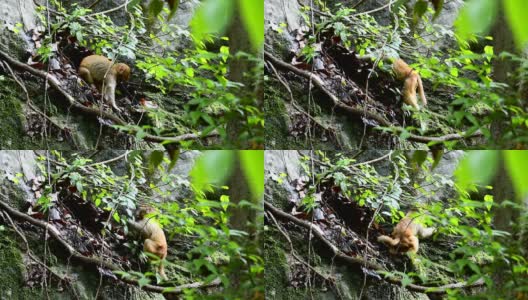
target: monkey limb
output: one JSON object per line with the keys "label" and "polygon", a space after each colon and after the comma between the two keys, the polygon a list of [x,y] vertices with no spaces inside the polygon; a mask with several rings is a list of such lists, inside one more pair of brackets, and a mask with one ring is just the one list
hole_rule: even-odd
{"label": "monkey limb", "polygon": [[383,243],[389,247],[390,253],[395,254],[399,252],[402,253],[408,252],[415,253],[419,250],[419,238],[428,238],[434,233],[435,229],[433,228],[426,228],[414,222],[410,212],[395,226],[390,236],[382,235],[378,237],[377,241]]}
{"label": "monkey limb", "polygon": [[404,86],[402,92],[402,96],[405,103],[412,106],[416,109],[419,109],[416,93],[417,88],[423,105],[425,106],[427,102],[425,95],[421,78],[418,73],[414,70],[406,63],[401,59],[396,59],[393,63],[392,67],[397,79],[404,80]]}
{"label": "monkey limb", "polygon": [[106,57],[98,55],[91,55],[82,59],[79,69],[79,75],[86,81],[104,95],[104,99],[117,111],[122,111],[117,106],[115,102],[115,89],[118,81],[125,81],[129,79],[130,73],[130,69],[128,65],[121,63],[115,64]]}
{"label": "monkey limb", "polygon": [[[138,222],[129,221],[128,224],[141,233],[144,239],[143,250],[154,255],[158,257],[162,260],[166,258],[167,254],[167,244],[165,235],[162,229],[158,223],[150,217],[147,217],[147,215],[155,211],[151,208],[141,208],[138,213]],[[167,277],[164,271],[163,263],[160,263],[158,270],[163,279],[167,280]]]}

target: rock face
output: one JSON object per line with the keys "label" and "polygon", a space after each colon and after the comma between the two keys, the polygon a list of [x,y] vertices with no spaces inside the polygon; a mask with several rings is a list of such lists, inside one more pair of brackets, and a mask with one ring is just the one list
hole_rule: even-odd
{"label": "rock face", "polygon": [[281,24],[286,24],[285,30],[289,32],[290,31],[300,28],[302,23],[302,19],[300,11],[300,6],[297,0],[266,0],[264,5],[265,11],[265,24],[264,24],[266,31],[271,28],[277,29]]}
{"label": "rock face", "polygon": [[[31,188],[28,184],[29,181],[37,177],[38,172],[36,156],[32,151],[0,151],[0,181],[3,184],[0,184],[2,192],[6,195],[19,195],[21,199],[10,199],[19,206],[20,205],[27,201],[33,203],[37,200],[31,190]],[[6,201],[6,198],[1,200]]]}
{"label": "rock face", "polygon": [[449,178],[447,182],[439,182],[438,184],[443,187],[441,189],[433,184],[429,184],[426,182],[419,182],[423,187],[425,191],[430,192],[434,191],[433,196],[428,200],[433,201],[439,201],[442,199],[447,199],[451,197],[455,196],[456,192],[454,188],[454,173],[460,161],[464,156],[464,151],[449,151],[442,156],[442,158],[436,167],[431,173],[436,174],[443,176],[441,177]]}
{"label": "rock face", "polygon": [[36,7],[33,0],[4,0],[0,2],[0,19],[1,23],[5,23],[13,25],[20,22],[23,26],[23,32],[34,28],[37,26],[37,20],[35,12]]}
{"label": "rock face", "polygon": [[200,2],[196,0],[192,0],[190,1],[182,1],[178,7],[178,9],[171,21],[172,22],[184,28],[188,28],[195,11]]}
{"label": "rock face", "polygon": [[[298,194],[290,183],[291,180],[299,179],[303,173],[300,163],[300,157],[297,151],[288,151],[277,150],[273,151],[265,151],[265,189],[268,195],[276,195],[283,200],[288,199],[291,201],[296,202],[300,199]],[[285,205],[286,201],[270,199],[274,205],[277,205],[281,207]]]}
{"label": "rock face", "polygon": [[[0,225],[0,284],[0,299],[42,299],[42,295],[48,293],[50,299],[72,299],[73,295],[78,299],[94,299],[97,292],[100,299],[164,299],[160,294],[152,293],[147,293],[137,288],[103,280],[103,284],[99,285],[100,279],[98,273],[77,262],[70,262],[67,257],[61,257],[60,248],[50,239],[46,241],[46,246],[54,249],[47,254],[47,265],[54,273],[68,279],[67,288],[57,283],[56,277],[52,277],[51,284],[45,290],[40,288],[40,274],[47,273],[41,266],[28,256],[19,236],[11,228],[9,224],[2,221]],[[33,189],[34,179],[41,176],[37,156],[33,151],[10,151],[2,150],[0,154],[0,200],[17,209],[27,206],[27,202],[36,202]],[[44,244],[43,233],[37,229],[24,227],[23,231],[31,251],[41,257]],[[121,151],[103,151],[93,160],[100,161],[119,155]],[[179,170],[188,170],[189,159],[184,159],[175,168]],[[193,151],[185,156],[196,157],[196,153]],[[4,220],[2,211],[0,209],[0,218]],[[124,167],[116,166],[118,172]],[[20,227],[22,224],[15,221]]]}
{"label": "rock face", "polygon": [[299,48],[297,44],[294,40],[294,31],[300,29],[304,23],[301,16],[300,5],[296,0],[287,0],[283,1],[277,0],[265,0],[264,9],[265,47],[272,44],[274,49],[265,49],[269,51],[273,50],[275,52],[284,55],[288,53],[288,51]]}

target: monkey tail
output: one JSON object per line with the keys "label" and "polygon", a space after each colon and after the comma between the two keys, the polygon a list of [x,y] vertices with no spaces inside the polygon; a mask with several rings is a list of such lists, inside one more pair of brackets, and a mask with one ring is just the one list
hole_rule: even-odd
{"label": "monkey tail", "polygon": [[422,102],[424,106],[427,105],[427,101],[426,99],[424,90],[422,81],[420,77],[418,75],[418,84],[419,94]]}
{"label": "monkey tail", "polygon": [[400,241],[399,239],[394,239],[391,237],[384,235],[382,235],[377,238],[378,242],[381,242],[387,245],[394,246],[398,245]]}

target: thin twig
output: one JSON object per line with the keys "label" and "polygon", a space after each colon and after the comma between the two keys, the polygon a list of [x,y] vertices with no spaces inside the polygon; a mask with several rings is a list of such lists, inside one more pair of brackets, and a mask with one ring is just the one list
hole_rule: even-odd
{"label": "thin twig", "polygon": [[118,6],[111,9],[109,9],[105,11],[98,12],[86,15],[85,17],[92,17],[97,15],[106,14],[119,10],[127,6],[129,2],[128,0],[124,3]]}

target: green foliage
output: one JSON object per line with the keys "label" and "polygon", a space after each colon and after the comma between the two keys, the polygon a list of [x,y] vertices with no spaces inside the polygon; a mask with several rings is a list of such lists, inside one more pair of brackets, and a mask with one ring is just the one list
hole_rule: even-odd
{"label": "green foliage", "polygon": [[499,163],[504,160],[506,168],[510,175],[517,198],[512,200],[524,199],[528,194],[528,188],[526,184],[528,177],[525,171],[527,166],[528,158],[528,152],[522,151],[471,151],[460,164],[456,174],[459,185],[467,190],[470,182],[481,185],[490,184],[498,170]]}
{"label": "green foliage", "polygon": [[[53,173],[49,174],[52,180],[52,185],[67,181],[69,185],[75,188],[75,193],[84,200],[93,202],[95,206],[109,212],[113,219],[119,224],[125,224],[127,217],[131,217],[136,209],[137,199],[143,197],[150,198],[137,188],[146,182],[144,173],[142,169],[142,158],[138,155],[133,155],[133,161],[130,166],[136,171],[133,177],[115,175],[111,168],[104,164],[91,164],[92,161],[75,154],[68,160],[58,151],[53,151],[58,163]],[[45,191],[38,201],[44,210],[48,210],[51,206],[56,205],[56,195],[51,193],[51,187],[46,187]],[[41,171],[45,176],[49,175],[43,164],[40,166]],[[108,222],[106,229],[111,229],[113,225]],[[41,156],[38,160],[45,161],[45,157]],[[123,213],[125,218],[121,218]]]}
{"label": "green foliage", "polygon": [[[375,209],[381,205],[387,207],[391,207],[395,213],[399,209],[401,201],[413,201],[414,196],[410,192],[403,189],[401,183],[407,184],[409,181],[405,158],[402,154],[394,154],[392,166],[398,169],[400,181],[395,181],[392,176],[382,176],[371,164],[356,164],[354,160],[349,158],[344,154],[336,153],[334,158],[331,160],[324,155],[322,161],[326,163],[322,167],[315,175],[317,185],[329,182],[338,187],[343,195],[360,206]],[[315,194],[316,187],[312,186],[306,196],[302,201],[308,211],[310,211],[316,207],[321,200],[319,194]],[[309,170],[308,174],[312,174],[310,164],[303,163],[304,169]],[[391,214],[383,211],[381,215],[391,216]],[[305,156],[305,161],[310,163],[309,158]]]}
{"label": "green foliage", "polygon": [[[229,56],[229,49],[223,45],[217,54],[203,49],[189,49],[185,50],[184,58],[177,60],[180,55],[176,53],[167,57],[160,57],[145,53],[144,61],[137,61],[137,67],[145,72],[146,80],[165,93],[175,93],[175,88],[187,90],[184,108],[186,113],[183,120],[188,127],[193,128],[206,127],[201,131],[206,134],[216,129],[225,137],[224,125],[234,118],[247,118],[246,129],[240,139],[259,136],[263,126],[263,116],[261,111],[251,103],[246,104],[239,95],[243,95],[244,88],[241,84],[230,81],[226,78],[227,70],[227,60]],[[159,128],[171,128],[171,118],[163,118],[159,111],[156,110],[148,114],[153,118],[160,120]],[[254,77],[258,74],[259,70],[255,70]],[[262,68],[260,61],[258,69]],[[243,114],[241,116],[232,114]]]}
{"label": "green foliage", "polygon": [[81,7],[76,3],[72,4],[69,12],[57,1],[52,1],[59,13],[54,15],[54,19],[51,19],[49,24],[45,14],[45,6],[38,7],[39,14],[38,15],[41,21],[45,26],[50,25],[51,32],[47,32],[45,40],[42,47],[37,51],[42,55],[44,60],[51,55],[50,49],[46,49],[51,47],[52,37],[68,28],[70,34],[75,37],[80,45],[90,48],[98,54],[104,55],[112,59],[117,60],[124,58],[135,59],[138,48],[139,41],[138,36],[143,35],[146,31],[145,26],[142,21],[142,11],[137,7],[130,11],[132,26],[126,25],[118,26],[106,14],[90,14],[92,10]]}
{"label": "green foliage", "polygon": [[[245,86],[227,79],[228,65],[229,60],[242,57],[250,62],[254,67],[245,74],[250,82],[257,84],[261,79],[263,71],[262,59],[246,53],[238,53],[232,57],[228,46],[223,45],[227,39],[221,36],[232,19],[228,16],[234,12],[234,5],[240,5],[242,16],[250,31],[252,40],[256,43],[262,43],[262,20],[260,27],[255,25],[259,18],[254,18],[254,14],[259,12],[259,2],[262,7],[264,1],[231,1],[211,1],[203,4],[196,14],[194,24],[205,31],[192,36],[188,31],[175,24],[168,24],[162,17],[163,1],[151,1],[146,13],[137,1],[129,2],[127,25],[117,26],[106,14],[94,13],[73,3],[69,12],[57,1],[52,1],[59,13],[54,15],[49,25],[43,6],[39,7],[41,21],[51,28],[38,52],[44,62],[55,55],[54,37],[67,31],[81,45],[115,60],[126,58],[135,60],[135,66],[140,72],[134,71],[133,77],[144,77],[146,82],[164,94],[164,98],[145,99],[157,103],[158,109],[145,108],[146,112],[152,122],[143,125],[116,126],[118,130],[127,131],[134,130],[139,141],[147,134],[174,136],[199,131],[206,135],[216,129],[221,138],[216,147],[230,148],[241,145],[242,148],[258,148],[263,142],[264,117],[262,112],[257,105],[253,86]],[[226,125],[234,120],[240,123],[237,137],[227,136]],[[158,23],[153,22],[157,27],[148,29],[143,20],[158,17]],[[174,13],[180,1],[171,0],[169,16]],[[206,46],[218,44],[218,51],[207,50]],[[177,50],[175,41],[189,45]],[[184,147],[193,147],[193,141],[181,142]],[[227,23],[223,27],[217,24],[223,20]],[[207,25],[220,31],[209,31]],[[228,13],[224,14],[226,8]]]}
{"label": "green foliage", "polygon": [[264,21],[264,0],[224,0],[220,1],[212,0],[205,0],[202,4],[194,16],[191,25],[194,38],[200,41],[212,34],[217,35],[222,35],[227,31],[229,26],[233,20],[233,14],[238,12],[249,35],[251,43],[255,49],[260,49],[264,39],[264,31],[263,27]]}
{"label": "green foliage", "polygon": [[240,161],[242,168],[244,174],[248,183],[251,192],[254,197],[259,198],[263,195],[264,189],[264,151],[241,151],[237,153],[239,153],[240,157]]}
{"label": "green foliage", "polygon": [[[255,219],[257,223],[247,228],[257,231],[252,233],[232,228],[230,222],[232,209],[240,209],[251,214],[262,214],[263,209],[258,199],[262,199],[263,179],[263,151],[209,151],[202,154],[197,160],[191,172],[191,182],[179,175],[167,172],[171,162],[163,156],[163,152],[153,152],[146,162],[142,151],[132,151],[128,156],[125,175],[118,175],[106,164],[96,164],[78,154],[65,154],[52,150],[53,166],[48,174],[46,157],[39,156],[39,166],[44,176],[51,176],[51,184],[45,186],[45,195],[38,201],[44,209],[58,204],[57,195],[50,192],[67,183],[70,192],[86,201],[90,201],[103,210],[110,212],[112,219],[105,222],[104,233],[117,227],[126,226],[126,222],[140,204],[158,207],[163,212],[152,215],[163,228],[167,237],[174,237],[192,245],[192,249],[187,253],[187,259],[179,263],[165,262],[166,270],[175,267],[178,273],[186,274],[172,276],[175,285],[199,281],[209,282],[217,278],[222,280],[222,295],[234,299],[246,299],[258,291],[263,291],[264,287],[262,280],[264,269],[264,263],[260,255],[260,248],[251,235],[260,232],[263,221],[261,217]],[[235,159],[240,158],[240,166],[246,176],[260,175],[247,180],[250,190],[255,192],[255,199],[248,199],[237,204],[231,202],[229,196],[223,193],[230,188],[224,185],[234,169]],[[151,284],[156,275],[152,272],[123,271],[115,273],[126,278],[139,280],[140,285]],[[174,191],[188,188],[194,192],[190,198],[174,199]],[[190,289],[185,292],[185,299],[203,298],[196,289]],[[142,249],[141,241],[133,241],[126,246]],[[213,299],[219,295],[211,295]],[[236,276],[237,282],[232,281]]]}
{"label": "green foliage", "polygon": [[239,0],[240,11],[243,22],[249,34],[250,39],[255,49],[260,49],[263,43],[264,39],[264,1],[260,0]]}
{"label": "green foliage", "polygon": [[[446,242],[454,247],[447,250],[429,250],[425,245],[416,257],[410,256],[415,270],[403,272],[394,271],[385,272],[385,276],[395,276],[401,279],[404,285],[417,282],[432,286],[439,275],[428,271],[436,264],[444,264],[439,272],[446,274],[439,277],[444,281],[463,280],[471,283],[483,278],[487,289],[467,297],[462,289],[452,289],[448,291],[448,299],[512,299],[525,291],[527,286],[528,262],[525,255],[525,240],[528,212],[526,205],[521,202],[528,194],[526,183],[528,179],[524,172],[528,156],[524,151],[472,151],[465,154],[456,171],[456,183],[447,177],[432,172],[434,162],[433,158],[414,155],[412,161],[396,153],[389,158],[393,166],[387,176],[380,176],[371,166],[364,167],[341,155],[328,159],[325,155],[320,158],[323,165],[315,177],[324,180],[332,180],[334,185],[340,187],[341,193],[373,210],[382,202],[369,200],[390,195],[392,189],[397,186],[401,187],[399,191],[392,192],[396,199],[392,201],[383,201],[384,209],[389,208],[392,213],[393,222],[397,222],[404,214],[400,211],[401,207],[418,209],[419,223],[437,229],[432,242],[443,248]],[[502,199],[498,201],[486,193],[493,188],[488,186],[496,175],[500,161],[504,161],[507,170],[517,195],[516,199]],[[508,232],[495,228],[495,218],[501,218],[494,212],[499,209],[511,209],[518,218],[511,224],[512,230]],[[425,198],[434,195],[436,190],[441,190],[450,197],[441,201],[416,201],[416,193]],[[422,256],[429,254],[442,261],[435,263]],[[414,182],[410,179],[420,177],[419,182]],[[445,192],[448,189],[454,189],[454,193]]]}
{"label": "green foliage", "polygon": [[499,10],[499,6],[503,6],[502,10],[504,10],[508,24],[513,33],[518,48],[522,49],[528,41],[528,30],[524,23],[526,22],[524,13],[528,7],[528,2],[521,0],[507,0],[503,1],[495,0],[472,0],[467,2],[460,14],[457,23],[457,28],[459,33],[462,38],[467,39],[473,34],[486,34],[496,20],[496,15]]}
{"label": "green foliage", "polygon": [[476,185],[484,185],[489,184],[497,170],[499,154],[497,151],[473,151],[461,162],[456,174],[458,183],[461,189],[467,190],[471,189]]}
{"label": "green foliage", "polygon": [[222,1],[208,0],[203,2],[194,16],[191,24],[193,36],[200,41],[202,40],[211,34],[217,35],[221,35],[225,33],[234,13],[236,2],[235,0],[224,0]]}
{"label": "green foliage", "polygon": [[[421,18],[421,36],[407,20],[407,13],[403,4],[406,0],[396,3],[393,10],[398,16],[399,26],[396,32],[392,26],[380,26],[373,17],[367,14],[357,14],[353,10],[339,6],[331,17],[322,17],[320,23],[315,25],[316,31],[314,36],[309,36],[307,45],[303,48],[301,53],[308,62],[321,55],[320,40],[315,38],[329,33],[340,38],[340,42],[346,47],[359,54],[377,58],[382,54],[387,58],[402,57],[408,61],[416,61],[410,66],[417,71],[426,83],[432,83],[432,93],[427,91],[431,109],[418,111],[411,109],[414,122],[398,132],[391,128],[379,128],[385,131],[398,133],[401,139],[407,139],[411,134],[426,135],[443,135],[463,131],[468,135],[480,131],[486,139],[485,144],[492,149],[510,147],[517,144],[522,145],[528,143],[528,135],[526,129],[528,122],[528,115],[523,108],[515,87],[493,81],[491,75],[492,65],[495,60],[511,60],[522,67],[511,78],[511,82],[522,82],[525,77],[528,63],[522,58],[509,53],[496,53],[491,44],[491,37],[474,35],[486,33],[496,17],[495,0],[477,1],[469,1],[462,11],[458,22],[457,33],[439,24],[431,23],[427,14],[429,1],[417,1],[412,13],[414,19]],[[442,51],[431,51],[437,46],[435,41],[446,39],[458,40],[458,47],[451,47]],[[493,136],[489,128],[494,124],[505,124],[500,138]],[[460,148],[460,140],[442,142],[448,148]],[[432,1],[436,14],[441,9],[442,1]],[[516,13],[524,10],[512,1],[505,1],[505,5],[516,6]],[[381,59],[379,66],[381,70],[389,71]],[[418,41],[423,51],[417,52],[415,46]],[[466,34],[461,28],[467,27]],[[475,45],[483,45],[480,49]],[[432,141],[429,146],[437,143]]]}
{"label": "green foliage", "polygon": [[[247,243],[250,233],[228,228],[228,209],[244,208],[256,212],[262,211],[262,207],[250,198],[237,204],[230,202],[226,194],[220,197],[220,202],[210,201],[204,198],[205,192],[210,190],[212,185],[224,184],[230,174],[236,166],[235,160],[238,159],[250,189],[261,194],[253,194],[254,199],[261,199],[263,188],[263,151],[210,151],[204,153],[191,172],[192,184],[198,203],[199,213],[215,224],[217,229],[209,226],[195,227],[193,232],[201,238],[197,245],[189,255],[193,254],[200,256],[188,264],[187,268],[192,271],[199,272],[204,269],[210,272],[208,279],[220,278],[226,290],[223,295],[251,295],[257,289],[263,289],[263,284],[260,280],[264,271],[264,263],[259,254],[260,249],[251,247],[251,243]],[[231,281],[233,274],[237,274],[243,278],[240,287],[233,289]],[[262,286],[254,286],[255,279]],[[247,178],[255,174],[260,174],[255,178]],[[255,225],[260,228],[260,224]]]}
{"label": "green foliage", "polygon": [[471,0],[473,1],[468,1],[460,13],[456,24],[459,35],[464,39],[469,38],[473,34],[486,34],[495,20],[498,9],[498,2],[495,0]]}
{"label": "green foliage", "polygon": [[217,150],[215,151],[206,151],[202,157],[197,162],[191,173],[193,180],[193,188],[196,192],[203,191],[212,191],[213,186],[219,187],[227,183],[227,179],[231,176],[235,166],[235,160],[240,160],[240,166],[245,176],[245,179],[248,184],[253,197],[257,199],[261,197],[263,193],[264,183],[264,151],[247,150],[243,151]]}

